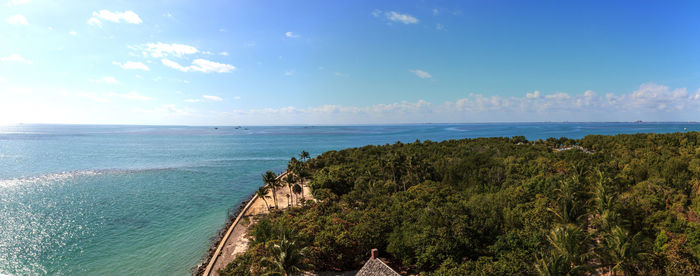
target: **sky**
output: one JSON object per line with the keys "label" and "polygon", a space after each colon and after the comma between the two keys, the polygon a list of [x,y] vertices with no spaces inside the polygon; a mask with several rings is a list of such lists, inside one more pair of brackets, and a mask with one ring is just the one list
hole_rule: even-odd
{"label": "sky", "polygon": [[700,1],[329,1],[162,1],[91,1],[1,0],[0,17],[0,124],[25,123],[93,124],[232,125],[285,125],[581,121],[699,121],[700,107]]}

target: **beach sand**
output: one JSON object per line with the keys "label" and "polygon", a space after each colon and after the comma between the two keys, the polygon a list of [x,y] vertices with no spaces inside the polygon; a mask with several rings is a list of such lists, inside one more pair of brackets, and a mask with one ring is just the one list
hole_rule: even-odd
{"label": "beach sand", "polygon": [[[208,275],[219,275],[217,270],[225,268],[228,263],[234,260],[236,256],[246,251],[251,240],[246,235],[247,229],[257,221],[260,217],[269,213],[263,199],[256,197],[254,202],[240,215],[240,218],[236,224],[232,225],[233,229],[227,239],[222,241],[224,245],[221,250],[219,256],[215,258],[212,268]],[[294,203],[293,197],[288,197],[289,193],[289,188],[285,185],[281,187],[276,190],[277,204],[280,210],[286,209],[289,205]],[[302,184],[304,191],[304,196],[305,200],[314,200],[311,195],[311,192],[308,186],[308,180],[304,180]],[[269,198],[266,199],[269,206],[273,207],[274,203],[272,197],[272,190],[268,194]],[[284,181],[284,175],[279,179]]]}

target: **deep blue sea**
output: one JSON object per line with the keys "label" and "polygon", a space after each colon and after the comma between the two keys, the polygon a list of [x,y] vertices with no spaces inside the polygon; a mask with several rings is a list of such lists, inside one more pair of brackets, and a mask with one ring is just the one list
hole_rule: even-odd
{"label": "deep blue sea", "polygon": [[0,126],[0,275],[187,275],[209,247],[210,239],[224,223],[228,209],[236,206],[261,184],[260,174],[267,170],[283,170],[289,158],[304,150],[316,155],[325,151],[374,144],[428,140],[439,141],[449,139],[521,135],[531,139],[558,137],[580,138],[588,134],[663,133],[700,130],[699,123],[501,123],[497,124],[438,124],[371,126],[225,127],[139,126],[35,125]]}

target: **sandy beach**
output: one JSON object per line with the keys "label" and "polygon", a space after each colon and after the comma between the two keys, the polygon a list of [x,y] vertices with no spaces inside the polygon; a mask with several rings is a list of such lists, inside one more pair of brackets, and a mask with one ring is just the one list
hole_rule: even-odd
{"label": "sandy beach", "polygon": [[[209,261],[203,275],[219,275],[218,270],[222,269],[229,263],[234,260],[236,256],[244,252],[248,247],[250,241],[246,234],[248,228],[256,222],[258,218],[269,213],[265,201],[261,198],[254,196],[253,201],[248,203],[227,231],[229,234],[222,239],[217,248],[218,252]],[[276,189],[277,204],[280,210],[286,209],[296,204],[296,195],[290,195],[288,187],[286,185]],[[313,200],[308,184],[308,180],[304,180],[301,184],[304,191],[304,200]],[[272,197],[272,190],[268,193],[267,204],[271,207],[275,206]],[[278,177],[279,181],[283,181],[286,176],[285,172]]]}

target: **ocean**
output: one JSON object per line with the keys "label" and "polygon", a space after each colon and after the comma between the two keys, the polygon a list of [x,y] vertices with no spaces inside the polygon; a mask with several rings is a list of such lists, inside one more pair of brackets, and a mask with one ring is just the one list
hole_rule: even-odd
{"label": "ocean", "polygon": [[483,137],[524,136],[531,140],[552,137],[581,138],[589,134],[664,133],[700,130],[699,123],[496,123],[492,124],[437,124],[366,126],[201,127],[167,126],[33,125],[0,126],[0,275],[186,275],[201,259],[210,245],[210,238],[224,225],[228,209],[235,207],[262,184],[260,174],[267,170],[283,171],[289,158],[306,149],[313,156],[329,150],[390,143]]}

